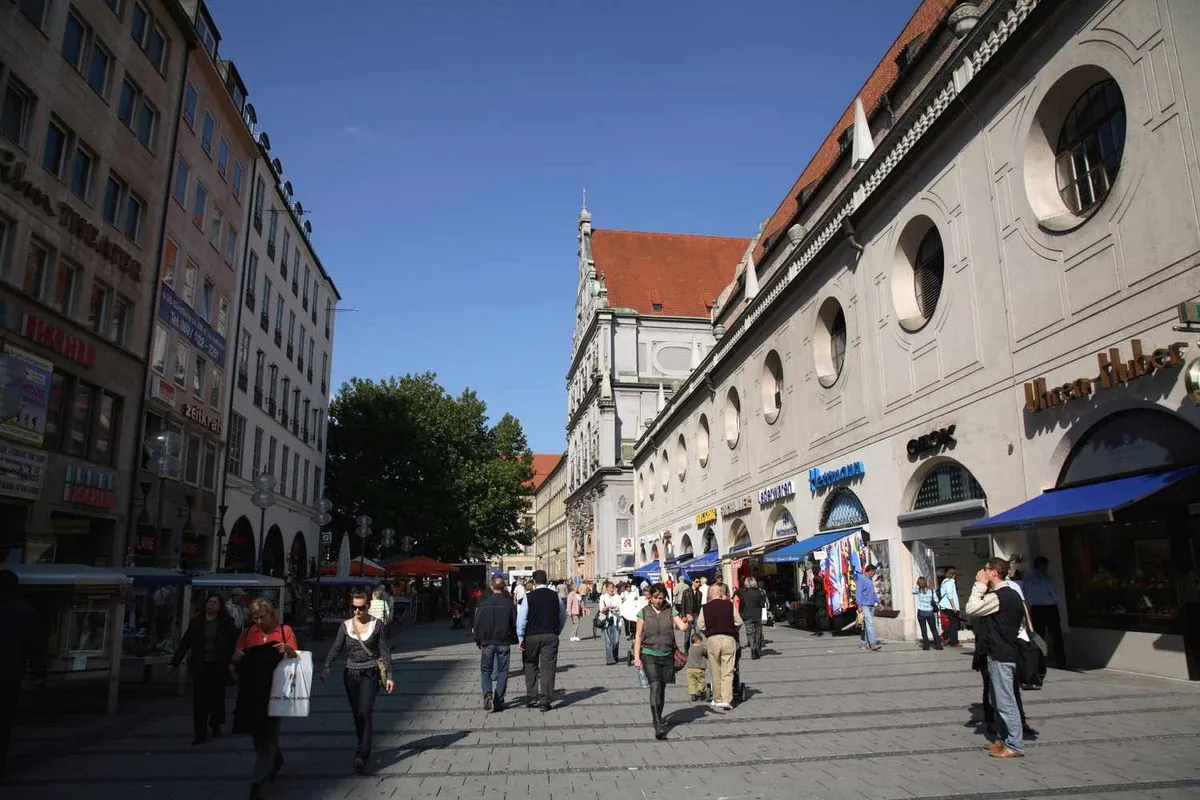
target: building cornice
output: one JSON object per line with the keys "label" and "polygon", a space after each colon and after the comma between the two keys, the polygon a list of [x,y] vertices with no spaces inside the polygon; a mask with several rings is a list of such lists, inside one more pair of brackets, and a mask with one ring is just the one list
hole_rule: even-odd
{"label": "building cornice", "polygon": [[959,46],[961,55],[947,62],[934,76],[921,98],[889,132],[870,158],[858,171],[808,235],[786,254],[771,283],[736,321],[736,326],[726,334],[674,394],[634,447],[634,461],[638,459],[695,392],[706,385],[705,377],[714,371],[756,327],[757,322],[771,310],[782,295],[831,244],[844,234],[844,224],[869,201],[948,109],[952,102],[963,93],[1043,0],[999,0]]}

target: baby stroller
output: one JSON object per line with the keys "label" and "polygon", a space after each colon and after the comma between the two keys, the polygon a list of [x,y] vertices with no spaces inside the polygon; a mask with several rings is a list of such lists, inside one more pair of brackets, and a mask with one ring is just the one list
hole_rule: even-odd
{"label": "baby stroller", "polygon": [[[733,677],[732,700],[733,705],[739,704],[744,701],[746,688],[740,678],[740,664],[742,652],[742,647],[739,638],[735,653],[735,657]],[[705,685],[704,699],[711,702],[714,698],[711,680]]]}

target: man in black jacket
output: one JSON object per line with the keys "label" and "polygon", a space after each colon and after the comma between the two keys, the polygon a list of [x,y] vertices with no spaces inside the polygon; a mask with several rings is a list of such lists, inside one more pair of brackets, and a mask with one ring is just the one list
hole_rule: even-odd
{"label": "man in black jacket", "polygon": [[517,623],[517,634],[523,657],[528,703],[530,707],[538,707],[544,712],[550,710],[555,684],[559,638],[566,621],[565,601],[552,589],[547,586],[547,576],[545,570],[536,570],[531,577],[535,588],[527,594],[526,600],[518,610]]}
{"label": "man in black jacket", "polygon": [[[516,641],[516,608],[506,593],[506,582],[503,576],[494,576],[491,582],[491,594],[480,603],[475,612],[473,633],[475,642],[481,651],[481,678],[484,708],[494,712],[503,711],[510,662],[511,644]],[[495,682],[495,688],[493,693],[493,675]]]}
{"label": "man in black jacket", "polygon": [[1019,656],[1019,631],[1025,616],[1024,603],[1016,591],[1006,585],[1009,563],[1003,559],[990,559],[977,573],[971,596],[964,608],[965,613],[976,620],[977,645],[987,656],[987,665],[992,701],[997,717],[1003,722],[1004,734],[1002,740],[987,745],[991,756],[997,758],[1018,758],[1024,756],[1022,719],[1014,691],[1014,676]]}
{"label": "man in black jacket", "polygon": [[689,585],[682,590],[680,601],[680,615],[686,617],[690,616],[692,620],[688,633],[688,642],[693,634],[699,633],[698,620],[704,599],[701,590],[701,579],[693,576]]}

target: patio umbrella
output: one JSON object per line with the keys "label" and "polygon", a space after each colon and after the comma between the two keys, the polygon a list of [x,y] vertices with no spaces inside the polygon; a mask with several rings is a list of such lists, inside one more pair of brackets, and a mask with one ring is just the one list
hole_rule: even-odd
{"label": "patio umbrella", "polygon": [[[360,556],[350,560],[347,575],[351,577],[360,577],[364,576],[375,577],[381,577],[387,574],[387,569],[371,559]],[[327,565],[320,570],[322,575],[333,575],[338,573],[338,565]]]}
{"label": "patio umbrella", "polygon": [[387,565],[388,571],[393,575],[404,577],[431,577],[459,571],[458,567],[424,556],[417,556],[392,562]]}

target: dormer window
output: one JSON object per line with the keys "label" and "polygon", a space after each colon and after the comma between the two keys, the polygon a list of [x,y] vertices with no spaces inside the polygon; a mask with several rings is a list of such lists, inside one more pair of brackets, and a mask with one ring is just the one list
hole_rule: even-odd
{"label": "dormer window", "polygon": [[839,155],[844,153],[851,149],[853,133],[853,126],[850,126],[841,133],[838,138]]}

